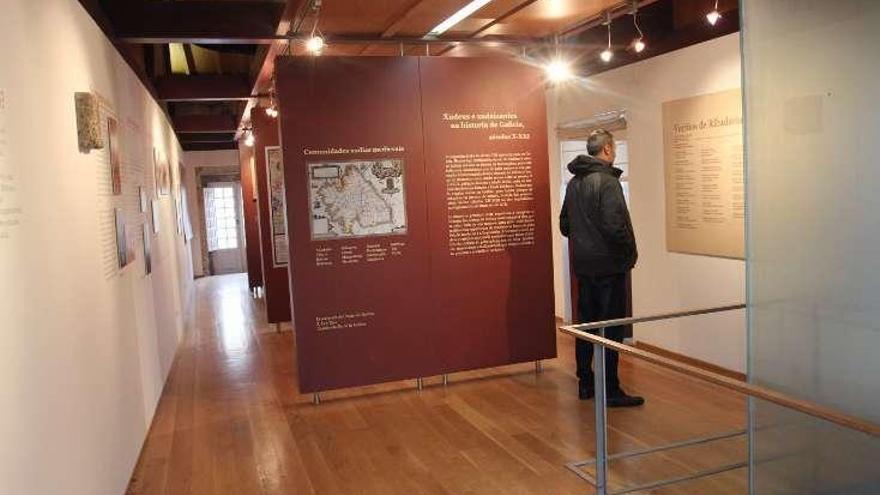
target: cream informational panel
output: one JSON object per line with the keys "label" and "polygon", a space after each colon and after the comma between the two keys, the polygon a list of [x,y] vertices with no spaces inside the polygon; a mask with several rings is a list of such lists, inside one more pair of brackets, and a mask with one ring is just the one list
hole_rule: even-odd
{"label": "cream informational panel", "polygon": [[667,250],[674,252],[734,258],[744,258],[744,208],[742,110],[741,91],[737,89],[667,102],[663,104],[663,120],[666,197],[666,228]]}

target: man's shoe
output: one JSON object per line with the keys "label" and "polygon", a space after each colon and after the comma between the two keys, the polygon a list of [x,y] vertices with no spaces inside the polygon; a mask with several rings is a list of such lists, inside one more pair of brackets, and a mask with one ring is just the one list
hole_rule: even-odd
{"label": "man's shoe", "polygon": [[588,400],[594,397],[594,386],[579,386],[579,390],[578,395],[580,400]]}
{"label": "man's shoe", "polygon": [[635,407],[642,406],[645,402],[644,398],[639,396],[631,396],[627,394],[621,389],[618,389],[614,391],[609,391],[607,398],[607,406],[610,408]]}

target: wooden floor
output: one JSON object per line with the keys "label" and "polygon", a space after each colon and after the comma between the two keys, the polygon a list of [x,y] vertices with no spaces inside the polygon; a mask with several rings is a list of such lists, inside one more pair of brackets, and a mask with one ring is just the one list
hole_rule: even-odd
{"label": "wooden floor", "polygon": [[[543,374],[536,374],[532,363],[454,375],[446,388],[438,377],[428,378],[424,391],[416,391],[414,381],[325,393],[321,406],[312,405],[310,395],[298,395],[294,338],[288,325],[280,335],[265,323],[262,302],[251,299],[245,276],[233,275],[198,279],[195,324],[176,360],[129,489],[128,494],[220,495],[229,494],[590,494],[593,487],[565,467],[566,463],[593,457],[593,402],[577,400],[571,338],[559,336],[559,358],[545,362]],[[745,399],[645,363],[621,360],[621,377],[626,388],[647,398],[644,408],[609,411],[609,451],[614,453],[745,428]],[[611,462],[611,490],[745,460],[745,439],[740,438]],[[640,493],[725,495],[747,493],[745,469]]]}

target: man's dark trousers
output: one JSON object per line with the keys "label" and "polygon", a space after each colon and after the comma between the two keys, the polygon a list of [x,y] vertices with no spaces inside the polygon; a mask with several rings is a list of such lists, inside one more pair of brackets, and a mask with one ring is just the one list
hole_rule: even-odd
{"label": "man's dark trousers", "polygon": [[[578,309],[580,322],[586,323],[626,317],[626,273],[597,276],[578,276]],[[580,387],[593,389],[594,377],[591,367],[593,352],[593,344],[582,340],[577,339],[576,347],[577,375],[580,381]],[[618,365],[618,352],[606,349],[606,390],[613,392],[619,390]],[[605,328],[605,337],[618,342],[622,342],[624,335],[624,326]],[[599,334],[597,330],[592,333]]]}

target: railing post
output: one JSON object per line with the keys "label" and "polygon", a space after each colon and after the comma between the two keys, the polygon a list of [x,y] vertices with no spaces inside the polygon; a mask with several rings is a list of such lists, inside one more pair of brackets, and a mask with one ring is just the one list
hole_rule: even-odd
{"label": "railing post", "polygon": [[[596,495],[606,495],[607,485],[607,447],[606,442],[607,438],[606,419],[606,381],[605,350],[602,345],[594,342],[593,347],[595,417],[596,452]],[[598,330],[599,335],[604,337],[604,328]]]}

